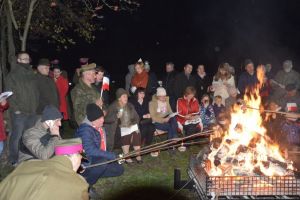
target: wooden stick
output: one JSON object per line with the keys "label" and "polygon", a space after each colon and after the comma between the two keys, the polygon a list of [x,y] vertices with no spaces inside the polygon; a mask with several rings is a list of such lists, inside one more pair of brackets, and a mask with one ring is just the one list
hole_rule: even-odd
{"label": "wooden stick", "polygon": [[258,108],[256,108],[249,106],[245,106],[249,109],[257,110],[269,113],[279,114],[284,115],[290,115],[289,118],[300,118],[300,114],[296,113],[292,113],[279,111],[275,111],[264,109],[263,110]]}

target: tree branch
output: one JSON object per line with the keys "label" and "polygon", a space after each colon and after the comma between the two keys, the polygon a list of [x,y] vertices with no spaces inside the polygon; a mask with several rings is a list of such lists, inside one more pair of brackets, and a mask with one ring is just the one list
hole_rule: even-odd
{"label": "tree branch", "polygon": [[31,0],[30,3],[28,11],[28,13],[25,25],[24,26],[24,30],[23,35],[21,39],[22,43],[21,50],[24,51],[26,50],[26,45],[28,33],[31,21],[32,16],[34,9],[35,3],[36,5],[37,0]]}
{"label": "tree branch", "polygon": [[12,3],[11,0],[7,0],[8,4],[9,11],[11,19],[15,29],[18,30],[18,26],[14,15],[12,7]]}

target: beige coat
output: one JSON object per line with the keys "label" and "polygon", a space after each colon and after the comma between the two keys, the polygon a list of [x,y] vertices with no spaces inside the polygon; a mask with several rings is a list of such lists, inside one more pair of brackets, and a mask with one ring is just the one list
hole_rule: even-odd
{"label": "beige coat", "polygon": [[88,185],[84,178],[77,174],[73,171],[71,162],[66,156],[57,156],[51,159],[43,161],[39,160],[32,160],[24,162],[17,167],[13,172],[0,183],[0,199],[3,200],[69,200],[88,200]]}
{"label": "beige coat", "polygon": [[[149,111],[153,122],[162,123],[164,123],[164,118],[166,114],[163,115],[162,113],[158,112],[157,113],[158,105],[157,97],[155,94],[152,98],[152,101],[149,102]],[[172,112],[172,109],[171,109],[169,101],[169,97],[168,96],[166,100],[167,104],[167,109],[166,113],[169,114],[173,113]]]}

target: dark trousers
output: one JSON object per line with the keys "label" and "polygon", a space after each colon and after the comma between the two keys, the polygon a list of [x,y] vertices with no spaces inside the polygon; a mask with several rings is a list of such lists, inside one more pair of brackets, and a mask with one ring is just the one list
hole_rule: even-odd
{"label": "dark trousers", "polygon": [[168,133],[168,139],[176,138],[177,136],[177,131],[178,125],[176,120],[174,116],[173,118],[172,118],[166,123],[159,123],[155,122],[154,124],[156,129],[163,130],[163,131],[167,131]]}
{"label": "dark trousers", "polygon": [[155,127],[154,124],[150,123],[145,123],[147,124],[139,124],[139,128],[141,133],[142,143],[146,144],[144,145],[149,145],[151,144],[153,140],[153,136],[155,131]]}
{"label": "dark trousers", "polygon": [[9,145],[9,161],[12,163],[16,163],[18,160],[19,146],[20,140],[22,136],[24,131],[29,128],[30,128],[34,125],[37,120],[38,116],[31,114],[22,114],[24,113],[18,114],[12,113],[11,115],[12,127],[12,131],[10,132]]}
{"label": "dark trousers", "polygon": [[183,129],[186,136],[187,136],[197,133],[201,132],[201,128],[200,128],[199,124],[191,124],[187,125],[183,125]]}
{"label": "dark trousers", "polygon": [[[118,164],[118,162],[114,162],[112,163],[86,169],[82,175],[86,180],[90,186],[94,185],[100,177],[101,178],[110,177],[114,177],[122,175],[124,173],[124,169],[122,165]],[[105,159],[100,159],[90,163],[92,164],[101,163],[107,161],[109,161]]]}

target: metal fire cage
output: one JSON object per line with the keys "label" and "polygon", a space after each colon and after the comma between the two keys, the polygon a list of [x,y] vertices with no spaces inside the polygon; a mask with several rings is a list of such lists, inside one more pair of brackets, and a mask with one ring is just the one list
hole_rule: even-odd
{"label": "metal fire cage", "polygon": [[200,199],[205,200],[220,199],[294,199],[292,200],[300,199],[300,180],[298,176],[208,176],[205,170],[201,165],[199,160],[194,156],[190,160],[190,164],[188,169],[188,173],[189,177],[193,180],[196,191]]}

